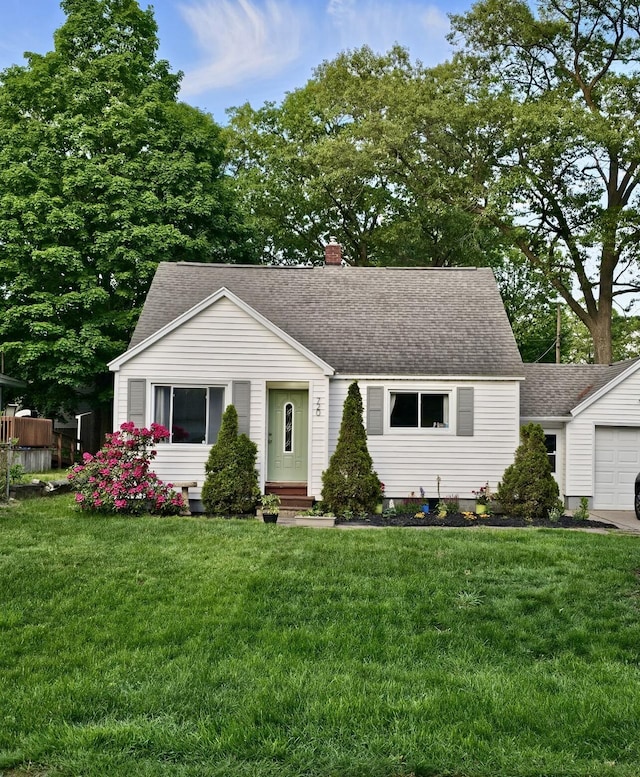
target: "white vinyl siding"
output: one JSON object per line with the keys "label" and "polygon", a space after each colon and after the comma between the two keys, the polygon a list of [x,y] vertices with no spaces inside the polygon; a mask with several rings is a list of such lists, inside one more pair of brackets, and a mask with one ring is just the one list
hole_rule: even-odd
{"label": "white vinyl siding", "polygon": [[[319,367],[228,299],[222,298],[123,364],[116,376],[116,386],[126,388],[117,390],[114,408],[114,424],[116,428],[127,419],[127,380],[131,378],[147,378],[147,414],[150,415],[152,385],[220,386],[225,388],[225,402],[231,402],[233,381],[250,381],[249,435],[258,446],[258,469],[263,483],[265,470],[267,384],[274,382],[295,382],[309,389],[310,458],[309,493],[319,497],[321,489],[321,474],[326,465],[328,445],[326,428],[328,401],[328,380]],[[209,446],[183,444],[179,446],[159,446],[154,468],[162,480],[197,480],[199,488],[191,490],[191,498],[198,498]]]}
{"label": "white vinyl siding", "polygon": [[[625,380],[613,388],[579,414],[566,425],[566,481],[565,490],[567,497],[577,499],[583,496],[598,499],[595,488],[596,476],[596,430],[601,427],[633,428],[640,427],[640,371],[636,371]],[[600,509],[607,509],[604,500],[596,502]],[[632,509],[633,503],[631,498],[628,509]],[[608,509],[620,509],[614,505]]]}
{"label": "white vinyl siding", "polygon": [[[367,417],[367,387],[383,385],[385,392],[385,426],[383,435],[368,435],[368,448],[380,479],[385,483],[385,492],[388,497],[403,498],[423,487],[428,497],[437,497],[436,477],[441,476],[441,495],[456,494],[461,498],[472,498],[472,492],[488,481],[493,491],[513,457],[518,442],[519,420],[519,385],[517,381],[409,381],[374,381],[358,380],[364,404],[364,417]],[[449,419],[457,418],[457,388],[461,385],[474,388],[474,436],[457,436],[455,427],[430,429],[391,428],[389,424],[389,395],[393,392],[422,392],[449,395]],[[330,454],[335,449],[341,421],[343,404],[351,380],[333,379],[331,383]]]}

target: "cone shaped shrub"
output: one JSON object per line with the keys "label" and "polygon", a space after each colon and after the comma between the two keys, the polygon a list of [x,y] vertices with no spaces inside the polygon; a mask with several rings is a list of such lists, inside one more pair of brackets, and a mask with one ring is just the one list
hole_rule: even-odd
{"label": "cone shaped shrub", "polygon": [[539,424],[530,423],[523,426],[520,431],[521,443],[516,451],[514,463],[506,469],[495,495],[505,512],[510,515],[527,519],[546,518],[550,510],[557,506],[559,492],[558,485],[552,474],[551,467],[545,445],[544,431]]}
{"label": "cone shaped shrub", "polygon": [[230,404],[224,412],[217,440],[212,447],[205,467],[206,475],[201,494],[202,501],[207,513],[222,515],[236,515],[248,513],[254,510],[260,495],[256,467],[257,445],[244,434],[238,435],[238,418],[236,408]]}
{"label": "cone shaped shrub", "polygon": [[382,497],[381,483],[373,467],[373,461],[368,451],[366,434],[362,420],[363,406],[361,396],[357,382],[353,382],[350,386],[344,403],[342,419],[337,446],[331,458],[327,469],[322,476],[323,487],[322,498],[326,506],[337,515],[349,511],[355,514],[373,511]]}

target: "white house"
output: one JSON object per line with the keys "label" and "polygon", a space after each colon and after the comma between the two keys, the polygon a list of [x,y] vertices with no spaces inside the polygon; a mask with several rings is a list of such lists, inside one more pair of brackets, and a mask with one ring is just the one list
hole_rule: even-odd
{"label": "white house", "polygon": [[640,469],[640,361],[618,365],[523,365],[491,270],[486,268],[361,268],[342,266],[338,246],[329,245],[324,267],[279,267],[178,263],[160,263],[128,350],[109,364],[115,375],[115,428],[128,419],[143,427],[155,421],[172,430],[171,440],[159,447],[155,470],[163,480],[197,482],[190,495],[197,505],[210,445],[215,441],[224,407],[232,402],[238,411],[240,428],[257,443],[260,489],[321,499],[322,474],[335,447],[348,385],[357,379],[363,398],[369,450],[388,497],[402,499],[423,489],[427,497],[454,495],[465,501],[487,481],[494,489],[518,446],[520,421],[535,420],[543,424],[560,487],[570,506],[586,495],[595,508],[633,507],[633,482]]}
{"label": "white house", "polygon": [[519,391],[524,369],[490,269],[356,268],[342,266],[334,253],[334,263],[319,267],[277,267],[179,263],[160,263],[128,350],[109,364],[115,375],[115,426],[132,419],[138,426],[158,422],[173,430],[171,441],[159,448],[155,471],[165,480],[198,482],[190,495],[197,501],[210,445],[215,441],[224,407],[232,401],[239,412],[240,429],[256,441],[261,489],[271,490],[287,484],[310,498],[321,498],[321,476],[335,447],[348,385],[357,379],[363,396],[369,448],[388,497],[403,498],[422,489],[432,498],[452,494],[467,498],[487,481],[495,487],[518,445]]}

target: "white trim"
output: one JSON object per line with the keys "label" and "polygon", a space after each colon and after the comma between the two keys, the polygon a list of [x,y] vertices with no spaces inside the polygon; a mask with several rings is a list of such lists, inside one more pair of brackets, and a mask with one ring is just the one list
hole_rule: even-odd
{"label": "white trim", "polygon": [[533,422],[543,425],[550,423],[564,424],[565,425],[572,420],[571,416],[520,416],[520,423],[523,424]]}
{"label": "white trim", "polygon": [[109,362],[108,366],[111,371],[118,371],[121,366],[176,329],[224,297],[234,303],[242,310],[321,369],[325,375],[330,376],[335,373],[334,368],[273,323],[226,288],[222,286],[219,290],[185,312],[135,346]]}
{"label": "white trim", "polygon": [[389,374],[363,374],[359,375],[350,373],[341,374],[335,373],[330,377],[335,380],[371,382],[388,381],[431,382],[435,381],[465,383],[472,382],[503,382],[524,381],[525,377],[488,376],[462,375],[437,375],[439,374],[425,375]]}
{"label": "white trim", "polygon": [[623,371],[593,394],[574,407],[571,411],[572,417],[575,417],[581,413],[598,400],[637,371],[640,367],[640,359],[636,359],[628,368]]}

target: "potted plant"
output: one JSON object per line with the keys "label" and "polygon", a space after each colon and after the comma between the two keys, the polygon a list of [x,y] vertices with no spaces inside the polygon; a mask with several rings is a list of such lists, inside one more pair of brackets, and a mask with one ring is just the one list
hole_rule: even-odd
{"label": "potted plant", "polygon": [[278,518],[281,500],[279,494],[264,494],[261,498],[262,513],[263,521],[267,523],[276,523]]}
{"label": "potted plant", "polygon": [[476,491],[472,491],[475,497],[476,503],[476,514],[480,515],[488,513],[488,504],[491,497],[491,494],[488,482],[487,482]]}

